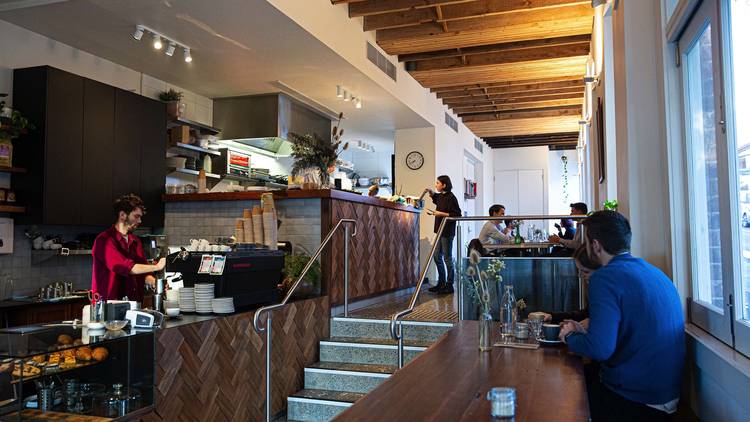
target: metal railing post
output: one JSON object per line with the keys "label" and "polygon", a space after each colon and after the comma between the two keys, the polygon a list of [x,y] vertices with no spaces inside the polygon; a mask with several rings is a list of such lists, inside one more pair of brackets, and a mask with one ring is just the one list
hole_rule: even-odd
{"label": "metal railing post", "polygon": [[402,321],[399,321],[398,326],[398,369],[399,369],[403,368],[404,356],[404,346],[402,329],[403,329],[402,325]]}
{"label": "metal railing post", "polygon": [[271,422],[272,393],[271,384],[271,380],[272,376],[271,369],[272,343],[272,311],[267,312],[266,331],[266,401],[265,412],[266,422]]}
{"label": "metal railing post", "polygon": [[463,294],[462,273],[463,257],[464,251],[462,241],[461,222],[457,220],[456,224],[457,236],[457,254],[456,275],[458,282],[456,287],[458,290],[457,301],[458,299],[458,318],[460,322],[463,318]]}
{"label": "metal railing post", "polygon": [[344,228],[344,287],[344,316],[348,318],[349,292],[349,229],[349,225],[345,225]]}

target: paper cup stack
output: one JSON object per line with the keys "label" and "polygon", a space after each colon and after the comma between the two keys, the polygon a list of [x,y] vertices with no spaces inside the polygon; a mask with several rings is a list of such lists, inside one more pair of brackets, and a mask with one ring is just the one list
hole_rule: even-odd
{"label": "paper cup stack", "polygon": [[240,218],[236,220],[235,237],[237,243],[245,243],[244,232],[244,223],[243,219]]}
{"label": "paper cup stack", "polygon": [[214,283],[206,283],[204,284],[195,284],[195,312],[202,314],[212,313],[213,309],[214,291]]}
{"label": "paper cup stack", "polygon": [[181,312],[196,312],[194,293],[194,288],[184,287],[179,290],[179,300]]}
{"label": "paper cup stack", "polygon": [[259,244],[264,244],[264,238],[263,223],[263,219],[262,210],[260,206],[254,206],[252,210],[252,225],[254,236],[254,243]]}
{"label": "paper cup stack", "polygon": [[233,298],[229,297],[224,298],[215,298],[212,302],[213,312],[217,314],[229,314],[234,312],[234,307]]}
{"label": "paper cup stack", "polygon": [[248,243],[253,244],[258,242],[255,239],[253,226],[252,215],[252,209],[243,209],[243,215],[244,239],[244,243]]}
{"label": "paper cup stack", "polygon": [[278,237],[277,221],[274,203],[272,194],[264,194],[261,196],[262,210],[263,230],[264,240],[263,244],[269,248],[269,250],[276,250]]}

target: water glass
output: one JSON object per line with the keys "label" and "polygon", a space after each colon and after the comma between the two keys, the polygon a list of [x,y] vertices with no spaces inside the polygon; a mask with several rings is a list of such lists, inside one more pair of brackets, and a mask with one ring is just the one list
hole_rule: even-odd
{"label": "water glass", "polygon": [[529,329],[534,339],[537,340],[541,337],[541,333],[542,329],[543,321],[538,319],[531,319],[531,318],[527,321]]}

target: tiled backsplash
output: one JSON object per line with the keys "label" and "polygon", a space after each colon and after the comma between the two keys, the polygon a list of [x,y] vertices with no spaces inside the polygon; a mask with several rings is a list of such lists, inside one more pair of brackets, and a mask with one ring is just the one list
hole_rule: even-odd
{"label": "tiled backsplash", "polygon": [[[38,253],[32,251],[31,240],[26,237],[23,232],[29,227],[16,225],[14,229],[14,253],[0,255],[0,278],[8,277],[14,281],[14,294],[19,295],[35,294],[39,288],[51,283],[60,281],[73,282],[75,288],[91,288],[92,263],[91,255],[70,256],[66,257],[56,256],[50,256],[44,252]],[[60,235],[66,240],[73,240],[80,233],[92,233],[100,230],[94,227],[82,227],[40,226],[41,231],[46,234]]]}
{"label": "tiled backsplash", "polygon": [[[217,237],[234,235],[236,219],[242,217],[243,209],[252,208],[253,205],[259,205],[261,201],[207,201],[205,202],[174,202],[166,204],[165,215],[165,232],[170,245],[188,245],[191,238],[205,238],[211,242],[215,241]],[[314,253],[320,244],[321,234],[321,208],[320,199],[286,199],[275,202],[278,219],[282,222],[278,237],[280,241],[290,241],[294,247],[302,246],[310,253]]]}

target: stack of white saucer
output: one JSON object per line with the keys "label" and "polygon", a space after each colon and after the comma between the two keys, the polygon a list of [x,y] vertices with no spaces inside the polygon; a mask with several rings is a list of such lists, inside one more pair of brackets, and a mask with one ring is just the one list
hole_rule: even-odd
{"label": "stack of white saucer", "polygon": [[207,284],[195,284],[195,308],[197,313],[205,314],[212,313],[213,309],[212,306],[212,302],[214,298],[214,283],[209,283],[211,284],[205,283]]}
{"label": "stack of white saucer", "polygon": [[229,314],[234,312],[234,305],[232,297],[226,297],[224,298],[217,298],[213,299],[212,304],[212,308],[214,313],[219,314]]}
{"label": "stack of white saucer", "polygon": [[181,312],[196,312],[194,293],[194,288],[184,287],[179,290],[179,303]]}

